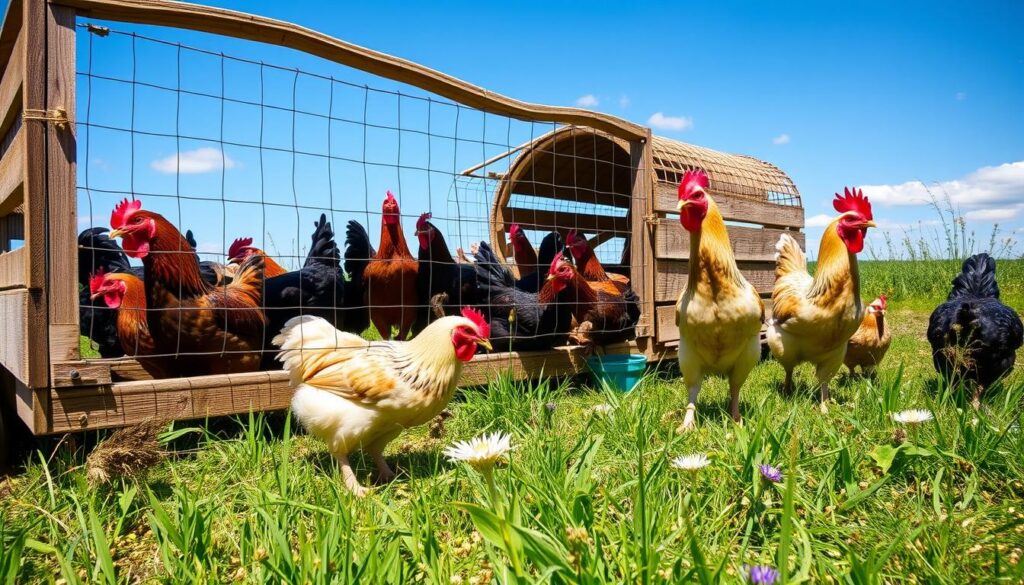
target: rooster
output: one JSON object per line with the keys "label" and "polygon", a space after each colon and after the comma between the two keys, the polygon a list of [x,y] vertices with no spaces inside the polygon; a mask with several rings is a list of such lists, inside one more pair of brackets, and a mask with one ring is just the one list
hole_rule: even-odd
{"label": "rooster", "polygon": [[827,412],[828,384],[842,365],[849,339],[857,329],[863,316],[858,267],[856,255],[862,251],[867,229],[875,226],[870,203],[860,190],[846,188],[842,197],[837,193],[832,206],[841,214],[825,228],[819,247],[819,256],[815,277],[808,274],[805,255],[795,240],[787,234],[783,234],[777,244],[776,282],[773,291],[773,317],[767,326],[767,341],[773,355],[785,369],[784,393],[791,394],[793,369],[801,362],[812,362],[816,368],[816,376],[820,389],[822,412]]}
{"label": "rooster", "polygon": [[291,384],[295,389],[292,401],[293,414],[309,432],[325,441],[340,466],[345,485],[355,495],[364,495],[367,489],[360,484],[347,458],[353,450],[363,449],[374,458],[380,482],[393,480],[394,474],[383,455],[386,446],[404,430],[431,421],[448,403],[458,383],[463,363],[472,359],[479,346],[490,350],[489,328],[482,314],[472,309],[464,309],[461,316],[449,316],[436,320],[410,341],[369,342],[356,335],[338,331],[323,319],[307,316],[291,319],[273,343],[282,349],[279,358],[289,372]]}
{"label": "rooster", "polygon": [[377,252],[364,269],[365,300],[369,308],[370,319],[383,340],[391,339],[393,327],[398,327],[398,339],[405,339],[416,320],[418,304],[429,301],[417,298],[417,261],[412,257],[401,229],[399,203],[389,190],[382,206],[381,237]]}
{"label": "rooster", "polygon": [[739,391],[760,357],[760,330],[764,317],[764,306],[757,291],[742,275],[737,265],[723,218],[716,203],[705,191],[709,186],[708,177],[702,170],[685,172],[678,189],[680,223],[690,234],[690,267],[687,284],[676,305],[676,321],[680,334],[678,358],[681,373],[688,390],[688,402],[681,430],[694,429],[696,404],[703,377],[707,372],[728,377],[730,389],[730,414],[735,422],[740,420]]}
{"label": "rooster", "polygon": [[603,266],[597,258],[587,239],[579,232],[575,230],[570,230],[566,238],[566,244],[572,254],[580,272],[589,282],[613,281],[622,285],[629,285],[629,279],[624,275],[606,272]]}
{"label": "rooster", "polygon": [[557,255],[546,279],[553,282],[553,288],[551,292],[557,295],[564,290],[566,299],[578,326],[570,333],[570,340],[585,346],[610,344],[625,341],[634,337],[636,324],[640,317],[639,300],[635,293],[627,286],[623,292],[589,283],[577,270],[569,257],[563,252]]}
{"label": "rooster", "polygon": [[891,340],[891,333],[887,326],[885,317],[887,308],[887,302],[886,295],[882,294],[865,308],[864,316],[859,328],[849,340],[844,363],[852,375],[858,366],[862,374],[869,377],[873,376],[875,367],[881,362],[889,347]]}
{"label": "rooster", "polygon": [[538,272],[538,259],[537,252],[530,243],[525,233],[519,224],[513,223],[509,228],[510,245],[512,249],[516,267],[521,279]]}
{"label": "rooster", "polygon": [[203,280],[194,251],[179,230],[160,214],[141,209],[141,200],[129,201],[125,199],[113,209],[110,238],[121,237],[126,255],[142,259],[145,270],[145,285],[148,328],[153,338],[155,354],[175,357],[175,373],[189,376],[251,371],[258,368],[266,319],[261,307],[263,283],[263,255],[253,255],[240,268],[230,284],[216,288]]}
{"label": "rooster", "polygon": [[413,334],[419,333],[431,320],[446,315],[458,314],[460,306],[476,304],[476,273],[472,264],[457,263],[450,253],[443,235],[430,221],[432,213],[424,213],[418,219],[416,225],[416,233],[419,245],[416,295],[421,304],[417,308],[417,321],[413,328]]}
{"label": "rooster", "polygon": [[[246,260],[254,255],[259,255],[264,257],[264,277],[269,279],[287,273],[288,271],[262,250],[252,246],[253,238],[249,237],[236,238],[232,243],[228,251],[228,264],[236,267]],[[314,241],[317,239],[314,234]]]}
{"label": "rooster", "polygon": [[964,260],[961,273],[954,278],[948,299],[930,315],[927,337],[932,349],[934,366],[943,377],[973,382],[974,387],[973,404],[978,407],[983,392],[1000,378],[1012,371],[1017,351],[1024,343],[1024,326],[1018,314],[999,300],[1000,293],[996,279],[996,262],[987,254],[981,253]]}
{"label": "rooster", "polygon": [[90,278],[90,298],[94,301],[101,298],[107,307],[116,313],[116,331],[120,346],[124,354],[135,358],[143,368],[155,379],[170,377],[173,373],[173,363],[168,358],[151,357],[155,352],[154,342],[149,330],[146,313],[146,296],[144,281],[130,272],[105,272],[101,270]]}

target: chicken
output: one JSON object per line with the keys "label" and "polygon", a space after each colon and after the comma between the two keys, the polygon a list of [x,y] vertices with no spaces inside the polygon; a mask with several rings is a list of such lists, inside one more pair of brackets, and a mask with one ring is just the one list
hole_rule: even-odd
{"label": "chicken", "polygon": [[247,259],[254,255],[260,255],[264,257],[265,269],[264,268],[265,278],[270,278],[282,275],[289,272],[261,249],[252,246],[253,238],[249,237],[236,238],[232,243],[228,251],[228,265],[238,266]]}
{"label": "chicken", "polygon": [[887,308],[887,302],[886,295],[882,294],[865,308],[864,315],[859,328],[849,340],[844,363],[852,375],[858,366],[862,374],[868,376],[873,376],[875,368],[885,356],[891,341],[891,333],[886,324],[885,316]]}
{"label": "chicken", "polygon": [[579,271],[589,282],[597,282],[611,280],[628,286],[629,278],[620,274],[606,272],[603,266],[597,258],[587,239],[579,232],[575,230],[570,230],[566,238],[566,242],[576,262]]}
{"label": "chicken", "polygon": [[365,268],[363,275],[366,303],[369,307],[369,317],[383,340],[392,338],[392,327],[398,327],[398,339],[402,340],[406,338],[416,319],[418,304],[429,302],[417,298],[417,278],[418,264],[411,254],[401,229],[399,203],[389,190],[382,206],[381,237],[377,252]]}
{"label": "chicken", "polygon": [[514,223],[509,226],[510,245],[513,251],[513,255],[520,280],[539,271],[537,251],[533,247],[519,224]]}
{"label": "chicken", "polygon": [[[346,313],[344,309],[346,280],[341,272],[340,259],[341,254],[334,239],[333,230],[324,213],[315,224],[310,248],[303,266],[300,270],[285,273],[265,280],[264,304],[268,325],[264,334],[264,351],[261,369],[271,369],[277,366],[270,343],[273,338],[291,318],[301,315],[312,315],[326,319],[335,327],[349,331],[353,331],[345,321]],[[257,256],[265,256],[261,254],[250,254],[245,257],[245,263]]]}
{"label": "chicken", "polygon": [[764,316],[764,305],[757,291],[742,275],[736,262],[723,218],[713,198],[705,192],[709,185],[708,176],[701,170],[685,172],[678,189],[680,223],[690,235],[690,265],[687,284],[676,304],[676,321],[680,335],[678,362],[688,393],[688,401],[683,422],[679,430],[689,430],[695,427],[696,400],[705,374],[719,374],[728,378],[730,390],[730,414],[734,421],[740,421],[739,393],[747,377],[760,358],[760,331]]}
{"label": "chicken", "polygon": [[432,217],[432,213],[423,213],[416,222],[416,233],[419,245],[416,296],[419,301],[417,321],[412,330],[415,335],[435,318],[446,315],[458,314],[459,308],[466,305],[474,305],[478,296],[476,289],[476,273],[472,264],[457,263],[452,256],[440,231],[429,221]]}
{"label": "chicken", "polygon": [[326,442],[329,450],[339,463],[345,485],[353,494],[362,495],[367,491],[358,481],[348,459],[349,453],[362,448],[374,458],[378,481],[389,481],[395,476],[383,455],[386,446],[405,429],[424,424],[438,415],[450,400],[461,376],[462,363],[472,359],[478,346],[490,349],[488,326],[482,314],[472,309],[464,309],[461,316],[448,316],[433,322],[411,341],[370,342],[354,334],[338,331],[323,319],[307,316],[291,319],[273,342],[282,349],[279,358],[289,372],[291,385],[296,389],[291,402],[294,415],[308,431]]}
{"label": "chicken", "polygon": [[557,255],[564,249],[564,243],[559,233],[552,231],[542,239],[538,259],[538,269],[531,273],[524,276],[515,281],[515,287],[526,292],[536,293],[540,291],[547,275],[549,268]]}
{"label": "chicken", "polygon": [[355,333],[362,333],[370,326],[369,308],[365,301],[364,271],[369,262],[376,254],[365,229],[357,220],[350,220],[347,224],[346,229],[345,248],[343,265],[347,278],[344,286],[345,290],[344,305],[344,330]]}
{"label": "chicken", "polygon": [[625,341],[635,336],[635,326],[640,316],[639,299],[633,291],[627,287],[621,292],[611,292],[609,288],[588,282],[577,270],[569,257],[563,252],[557,255],[547,277],[554,284],[552,292],[557,295],[565,290],[565,298],[578,325],[570,334],[570,340],[582,345],[601,345]]}
{"label": "chicken", "polygon": [[[539,293],[525,291],[518,288],[510,270],[502,264],[489,245],[482,241],[477,248],[475,266],[481,294],[485,297],[480,306],[490,325],[492,344],[500,350],[542,350],[566,344],[572,321],[572,313],[568,295],[565,289],[567,275],[563,274],[550,280],[544,280],[544,285]],[[563,285],[562,292],[555,293],[556,281]]]}
{"label": "chicken", "polygon": [[145,288],[144,281],[131,272],[114,272],[106,273],[101,270],[90,279],[90,298],[94,301],[101,298],[107,307],[116,313],[116,331],[119,343],[124,355],[134,357],[155,380],[173,376],[173,360],[162,357],[154,357],[155,347],[147,322]]}
{"label": "chicken", "polygon": [[842,365],[848,341],[857,329],[863,316],[856,254],[862,251],[867,229],[875,226],[870,203],[860,190],[846,188],[843,197],[837,193],[832,206],[841,214],[825,228],[820,244],[816,273],[813,278],[807,271],[806,258],[795,240],[787,234],[782,235],[777,244],[776,282],[773,291],[773,318],[769,321],[766,334],[768,344],[774,357],[785,369],[784,393],[792,393],[792,371],[798,363],[811,362],[816,366],[816,376],[820,389],[822,411],[827,412],[828,384]]}
{"label": "chicken", "polygon": [[160,214],[141,209],[141,200],[123,200],[111,215],[111,238],[121,237],[126,255],[142,259],[145,271],[147,323],[154,342],[154,353],[173,357],[177,374],[188,376],[254,371],[259,365],[266,318],[262,309],[263,271],[264,256],[255,254],[243,264],[230,284],[216,288],[203,280],[193,249],[178,230]]}
{"label": "chicken", "polygon": [[963,262],[961,273],[954,278],[951,291],[946,301],[930,315],[927,338],[932,348],[934,367],[946,380],[970,382],[973,386],[973,404],[978,407],[982,393],[1000,378],[1012,371],[1016,352],[1024,343],[1024,326],[1018,314],[999,300],[1000,294],[996,278],[996,264],[994,259],[985,253],[972,256]]}

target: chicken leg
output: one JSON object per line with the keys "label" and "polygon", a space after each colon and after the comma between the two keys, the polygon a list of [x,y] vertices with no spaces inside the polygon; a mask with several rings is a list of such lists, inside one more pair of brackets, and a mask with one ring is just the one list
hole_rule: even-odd
{"label": "chicken leg", "polygon": [[347,453],[336,453],[335,457],[341,469],[342,477],[346,487],[352,494],[358,497],[363,497],[368,493],[368,489],[360,484],[350,464]]}
{"label": "chicken leg", "polygon": [[831,380],[836,374],[842,365],[843,359],[845,356],[845,346],[841,346],[841,351],[837,351],[834,355],[818,363],[816,370],[816,375],[820,388],[820,394],[821,402],[820,407],[822,414],[827,414],[828,410],[827,404],[829,400],[829,384]]}

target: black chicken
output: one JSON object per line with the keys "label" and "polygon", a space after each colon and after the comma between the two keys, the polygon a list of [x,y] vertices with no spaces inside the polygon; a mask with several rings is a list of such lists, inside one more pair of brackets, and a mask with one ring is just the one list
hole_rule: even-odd
{"label": "black chicken", "polygon": [[547,269],[539,271],[543,285],[539,293],[525,291],[517,288],[511,271],[503,265],[488,244],[481,242],[475,254],[475,268],[482,300],[479,307],[489,321],[491,329],[491,343],[496,350],[542,350],[566,344],[572,321],[572,312],[564,289],[560,292],[556,292],[555,280],[547,280]]}
{"label": "black chicken", "polygon": [[478,292],[476,271],[472,265],[457,262],[452,256],[441,232],[429,221],[432,217],[431,213],[423,213],[416,223],[416,234],[419,241],[417,283],[417,298],[420,305],[417,309],[417,317],[412,329],[414,336],[439,316],[450,315],[458,315],[463,306],[475,304],[480,297]]}
{"label": "black chicken", "polygon": [[376,252],[364,227],[358,221],[350,220],[347,225],[346,230],[344,261],[344,268],[347,278],[344,286],[345,290],[343,322],[343,330],[354,333],[360,334],[370,326],[369,307],[364,301],[363,273],[370,260],[375,257]]}
{"label": "black chicken", "polygon": [[565,246],[563,239],[557,232],[550,232],[541,242],[537,258],[538,266],[536,270],[520,279],[515,282],[516,288],[529,292],[539,292],[542,287],[550,266],[555,257]]}
{"label": "black chicken", "polygon": [[1016,350],[1024,344],[1024,326],[1016,312],[1000,302],[996,274],[995,260],[983,252],[968,258],[963,264],[961,273],[952,281],[953,288],[946,302],[939,306],[930,317],[927,337],[932,349],[935,368],[944,378],[974,382],[975,387],[973,399],[976,405],[982,392],[1013,369]]}

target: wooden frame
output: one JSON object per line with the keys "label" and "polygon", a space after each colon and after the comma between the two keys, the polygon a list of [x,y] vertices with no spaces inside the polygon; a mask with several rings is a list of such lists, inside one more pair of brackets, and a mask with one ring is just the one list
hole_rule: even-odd
{"label": "wooden frame", "polygon": [[[530,104],[499,95],[412,62],[353,45],[289,23],[222,9],[161,0],[10,0],[0,33],[0,63],[5,63],[0,85],[0,322],[3,398],[12,401],[19,416],[35,435],[133,424],[157,414],[182,418],[197,418],[287,407],[291,393],[284,372],[265,372],[149,381],[134,359],[82,361],[79,351],[78,289],[69,275],[77,272],[75,77],[75,21],[77,16],[174,27],[284,46],[431,92],[468,106],[517,119],[559,124],[604,133],[629,153],[630,185],[621,191],[628,200],[627,217],[573,216],[571,224],[593,231],[631,234],[626,257],[643,310],[636,341],[605,348],[609,353],[640,352],[652,360],[672,358],[672,344],[659,343],[658,330],[667,289],[677,285],[679,273],[685,275],[685,260],[674,255],[678,235],[655,218],[667,212],[668,188],[658,179],[664,154],[649,129],[613,116],[580,109]],[[517,377],[576,374],[586,369],[578,348],[562,348],[546,352],[501,353],[476,357],[464,370],[463,385],[479,385],[507,370]],[[738,218],[772,211],[772,229],[799,229],[803,224],[802,210],[768,208],[755,200],[723,204],[723,212]],[[558,212],[534,212],[537,225],[559,225],[567,220]],[[674,269],[657,274],[658,262],[676,262]]]}

